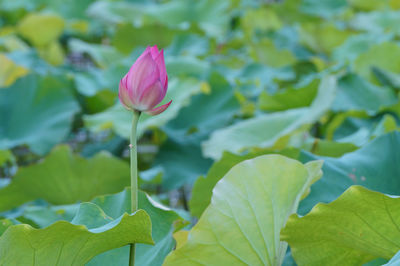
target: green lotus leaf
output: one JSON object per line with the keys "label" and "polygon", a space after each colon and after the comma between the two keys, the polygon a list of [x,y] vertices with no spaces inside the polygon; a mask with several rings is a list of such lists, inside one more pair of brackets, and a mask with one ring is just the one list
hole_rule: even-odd
{"label": "green lotus leaf", "polygon": [[20,145],[27,144],[35,153],[42,154],[46,153],[56,144],[64,140],[68,133],[73,120],[73,116],[79,111],[79,107],[73,96],[71,88],[73,84],[64,77],[52,77],[54,76],[41,77],[37,75],[28,75],[16,81],[11,87],[0,89],[0,149],[5,149],[14,147]]}
{"label": "green lotus leaf", "polygon": [[213,132],[208,140],[203,143],[203,152],[205,156],[217,159],[221,157],[223,151],[229,151],[234,153],[238,153],[247,148],[252,147],[259,147],[264,148],[271,147],[280,139],[288,136],[295,131],[316,121],[328,110],[334,99],[336,88],[336,79],[332,76],[326,76],[321,81],[318,92],[316,97],[309,107],[295,109],[267,114],[263,114],[259,116],[239,122],[231,126]]}
{"label": "green lotus leaf", "polygon": [[384,107],[390,106],[398,102],[395,92],[391,89],[387,87],[379,87],[374,85],[357,75],[353,74],[348,74],[338,81],[337,96],[332,107],[333,112],[355,110],[366,111],[373,114],[379,111]]}
{"label": "green lotus leaf", "polygon": [[59,205],[75,203],[80,200],[83,201],[91,200],[94,196],[110,193],[114,193],[121,190],[129,184],[129,168],[126,163],[113,157],[107,153],[100,153],[90,159],[86,159],[72,153],[68,146],[58,146],[42,161],[37,164],[25,167],[21,167],[9,185],[0,190],[0,211],[4,211],[18,206],[26,202],[38,199],[43,199],[53,204]]}
{"label": "green lotus leaf", "polygon": [[[114,220],[110,218],[104,219],[104,212],[96,205],[92,203],[83,203],[72,224],[66,221],[59,221],[43,229],[35,229],[29,225],[23,224],[10,226],[3,234],[0,238],[0,261],[1,265],[83,265],[96,255],[111,249],[117,248],[132,243],[139,243],[154,244],[151,235],[151,220],[147,213],[143,210],[139,210],[131,215],[125,214]],[[74,221],[80,224],[73,224]]]}
{"label": "green lotus leaf", "polygon": [[196,225],[190,230],[189,235],[185,244],[171,253],[167,258],[164,265],[277,265],[281,265],[286,252],[287,244],[279,240],[279,233],[290,214],[296,212],[299,202],[307,193],[310,185],[323,175],[321,171],[322,161],[315,161],[304,165],[292,159],[279,155],[264,155],[240,163],[232,168],[218,183],[214,188],[211,203],[204,212]]}
{"label": "green lotus leaf", "polygon": [[328,204],[318,204],[305,216],[301,218],[295,214],[291,216],[281,234],[281,240],[288,242],[297,265],[361,265],[377,258],[391,259],[400,248],[400,198],[387,195],[369,190],[361,186],[352,186],[347,190],[336,200]]}
{"label": "green lotus leaf", "polygon": [[[140,191],[138,195],[138,204],[140,209],[144,209],[150,216],[152,223],[152,235],[155,245],[137,244],[136,249],[135,264],[143,266],[147,265],[152,266],[161,265],[167,255],[173,248],[175,244],[172,235],[175,228],[179,229],[180,225],[184,225],[182,218],[173,211],[158,203],[145,193]],[[130,212],[130,189],[126,188],[125,190],[119,193],[110,195],[96,197],[92,202],[101,207],[107,217],[115,218],[120,216],[123,212]],[[93,258],[87,265],[90,266],[129,265],[129,246],[108,251]]]}
{"label": "green lotus leaf", "polygon": [[387,158],[397,158],[397,152],[400,142],[400,132],[396,131],[376,138],[356,151],[347,153],[341,157],[337,158],[333,158],[317,156],[304,152],[300,155],[299,160],[303,162],[319,159],[324,161],[323,171],[324,175],[320,180],[313,185],[310,195],[301,202],[298,212],[303,215],[310,211],[313,206],[320,202],[328,203],[334,200],[338,197],[348,188],[353,185],[360,185],[373,190],[388,194],[397,194],[400,189],[400,181],[397,177],[399,172],[399,165]]}
{"label": "green lotus leaf", "polygon": [[385,266],[395,266],[400,264],[400,252],[397,252],[395,256],[393,256],[393,258],[387,263],[383,265]]}
{"label": "green lotus leaf", "polygon": [[[221,159],[213,164],[205,177],[201,176],[197,179],[194,185],[192,190],[192,194],[191,198],[189,202],[190,211],[193,216],[200,217],[211,201],[213,189],[218,182],[220,180],[225,176],[232,167],[241,162],[250,159],[252,159],[258,156],[266,154],[276,153],[274,150],[264,149],[262,150],[256,151],[249,153],[245,155],[238,155],[227,152],[224,153]],[[296,149],[287,149],[279,152],[281,154],[287,156],[291,158],[298,158],[300,151]]]}
{"label": "green lotus leaf", "polygon": [[64,28],[64,19],[57,15],[53,14],[49,14],[31,13],[24,18],[18,25],[18,32],[24,37],[30,41],[36,46],[43,46],[48,44],[57,39],[61,34]]}
{"label": "green lotus leaf", "polygon": [[376,67],[381,69],[395,73],[400,73],[400,65],[396,63],[393,59],[400,56],[400,47],[397,43],[389,42],[385,42],[379,44],[373,45],[370,49],[358,56],[354,63],[355,71],[363,77],[368,79],[374,82],[374,76],[372,71],[372,67]]}

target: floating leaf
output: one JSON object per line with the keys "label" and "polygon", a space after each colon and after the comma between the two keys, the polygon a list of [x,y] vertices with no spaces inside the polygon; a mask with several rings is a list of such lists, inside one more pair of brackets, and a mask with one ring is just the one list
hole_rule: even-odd
{"label": "floating leaf", "polygon": [[79,53],[85,53],[89,55],[99,66],[104,68],[114,63],[123,59],[123,55],[117,51],[114,47],[105,45],[97,44],[93,44],[82,41],[78,39],[72,39],[68,41],[68,46],[71,51]]}
{"label": "floating leaf", "polygon": [[385,87],[379,87],[372,84],[355,74],[348,74],[338,81],[337,96],[332,107],[333,112],[334,111],[365,110],[371,113],[375,113],[385,106],[389,106],[395,104],[398,100],[395,93],[392,89]]}
{"label": "floating leaf", "polygon": [[[192,132],[202,136],[207,135],[214,130],[225,126],[232,122],[234,114],[239,112],[240,106],[229,83],[228,83],[224,77],[214,72],[209,78],[209,83],[203,83],[205,89],[202,88],[202,94],[195,95],[192,97],[190,105],[181,109],[178,116],[167,124],[165,128],[169,136],[179,142],[182,139],[189,135],[189,139]],[[207,105],[207,109],[203,107]]]}
{"label": "floating leaf", "polygon": [[302,0],[301,3],[300,7],[300,11],[307,14],[313,14],[311,15],[322,17],[329,18],[335,15],[340,14],[348,7],[348,4],[346,0],[328,0],[324,1],[314,0]]}
{"label": "floating leaf", "polygon": [[387,133],[395,131],[399,131],[400,129],[397,125],[396,118],[391,115],[387,114],[383,116],[383,117],[376,127],[372,133],[372,136],[375,137],[383,135]]}
{"label": "floating leaf", "polygon": [[300,87],[290,87],[271,95],[267,92],[264,91],[260,96],[258,102],[260,110],[271,111],[283,111],[288,109],[304,107],[310,105],[317,94],[318,90],[318,79],[315,79],[307,84]]}
{"label": "floating leaf", "polygon": [[79,200],[87,201],[98,195],[109,193],[114,193],[129,185],[129,168],[126,163],[118,159],[112,157],[107,153],[101,153],[90,159],[85,159],[72,153],[68,146],[58,146],[42,161],[35,165],[20,168],[10,184],[0,190],[0,211],[11,209],[23,203],[37,199],[43,199],[53,204],[60,205],[74,203]]}
{"label": "floating leaf", "polygon": [[126,22],[140,25],[144,21],[156,24],[165,25],[171,28],[179,28],[188,23],[194,23],[210,36],[220,37],[228,28],[229,22],[228,10],[229,4],[225,2],[217,2],[210,0],[204,0],[187,4],[186,0],[179,0],[172,2],[160,3],[156,5],[151,3],[149,4],[138,3],[120,2],[113,3],[100,1],[93,3],[88,10],[89,15],[104,20],[109,23],[121,23]]}
{"label": "floating leaf", "polygon": [[20,208],[22,210],[18,219],[35,227],[42,228],[49,226],[57,221],[61,220],[70,221],[74,218],[80,206],[78,204],[53,206],[49,204],[30,204]]}
{"label": "floating leaf", "polygon": [[307,108],[295,109],[281,112],[277,112],[270,114],[264,114],[254,118],[242,121],[238,123],[220,130],[214,131],[209,140],[203,143],[203,153],[207,156],[215,159],[220,157],[223,151],[228,151],[237,153],[248,147],[271,147],[281,138],[287,136],[304,125],[310,124],[318,120],[329,108],[335,96],[336,84],[336,79],[332,76],[327,76],[320,82],[318,93],[311,106]]}
{"label": "floating leaf", "polygon": [[261,42],[253,45],[251,52],[251,55],[254,60],[273,67],[281,67],[289,65],[295,63],[296,59],[292,52],[286,49],[280,49],[274,45],[274,43],[267,39],[265,39]]}
{"label": "floating leaf", "polygon": [[376,67],[395,73],[400,73],[400,66],[393,58],[400,57],[400,45],[392,42],[386,42],[372,46],[367,52],[361,54],[355,61],[354,67],[356,72],[362,76],[370,80],[374,80],[373,74],[371,71],[372,67]]}
{"label": "floating leaf", "polygon": [[[115,47],[122,53],[129,54],[135,47],[146,46],[155,42],[159,48],[163,48],[167,46],[171,43],[174,36],[177,35],[177,32],[166,27],[158,24],[138,27],[135,27],[130,24],[123,24],[119,25],[115,34],[112,41]],[[137,38],[138,35],[141,38]]]}
{"label": "floating leaf", "polygon": [[252,37],[253,34],[261,31],[266,32],[270,30],[279,30],[283,26],[282,22],[273,9],[267,8],[261,8],[257,9],[248,9],[242,19],[242,26],[245,33]]}
{"label": "floating leaf", "polygon": [[400,181],[397,177],[400,170],[399,164],[394,164],[392,160],[388,160],[388,158],[397,158],[400,142],[400,132],[392,132],[376,138],[368,144],[353,152],[348,153],[339,158],[320,157],[307,153],[303,153],[300,157],[301,161],[320,159],[324,160],[324,164],[323,168],[324,176],[316,183],[312,187],[310,195],[300,203],[299,211],[300,215],[309,212],[312,207],[319,202],[329,203],[338,197],[349,187],[356,184],[384,193],[391,194],[396,194],[400,189]]}
{"label": "floating leaf", "polygon": [[300,40],[302,44],[311,49],[317,52],[330,53],[337,47],[346,41],[347,38],[351,35],[350,31],[338,29],[334,24],[328,23],[303,23],[300,28]]}
{"label": "floating leaf", "polygon": [[181,247],[170,254],[167,258],[164,265],[196,265],[200,264],[211,265],[236,265],[240,264],[257,265],[280,265],[285,255],[287,244],[279,241],[279,233],[291,213],[296,212],[299,201],[307,191],[310,185],[321,176],[320,168],[322,164],[319,160],[303,165],[297,161],[278,155],[264,155],[241,163],[232,168],[218,183],[214,189],[211,204],[205,211],[196,225],[191,229],[186,243]]}
{"label": "floating leaf", "polygon": [[64,20],[60,16],[53,14],[49,14],[31,13],[24,18],[18,25],[18,32],[24,37],[30,41],[36,46],[43,46],[50,43],[58,38],[61,34],[64,28]]}
{"label": "floating leaf", "polygon": [[[168,190],[180,187],[184,184],[192,184],[199,175],[206,173],[211,164],[211,160],[204,158],[201,153],[200,142],[214,130],[223,127],[231,122],[235,113],[238,112],[239,106],[233,92],[231,87],[223,77],[214,72],[210,78],[210,89],[209,93],[196,95],[191,100],[191,104],[180,111],[178,116],[167,124],[163,129],[168,134],[169,138],[160,148],[159,152],[156,157],[154,164],[163,168],[162,184],[163,188]],[[179,163],[183,161],[187,162],[184,165]],[[208,108],[203,108],[206,104]]]}
{"label": "floating leaf", "polygon": [[55,41],[54,41],[43,47],[39,48],[38,47],[38,52],[41,57],[48,62],[53,65],[61,65],[64,61],[64,52],[62,47],[60,43]]}
{"label": "floating leaf", "polygon": [[348,1],[351,6],[355,8],[367,11],[371,11],[373,10],[385,8],[388,4],[388,1],[384,0],[385,1],[377,0],[371,0],[367,1],[359,0],[350,0]]}
{"label": "floating leaf", "polygon": [[3,87],[7,87],[14,83],[17,79],[24,76],[28,73],[28,69],[25,68],[16,64],[11,60],[4,55],[5,54],[0,54],[0,88]]}
{"label": "floating leaf", "polygon": [[400,74],[396,74],[389,71],[386,71],[379,68],[372,68],[373,73],[382,85],[384,85],[395,88],[395,89],[400,90]]}
{"label": "floating leaf", "polygon": [[360,13],[356,14],[352,20],[350,21],[350,25],[354,28],[358,30],[371,31],[369,32],[380,33],[380,35],[385,32],[392,32],[396,34],[400,34],[400,30],[398,29],[398,25],[400,22],[400,17],[399,19],[400,11],[384,10],[385,11],[380,11],[364,13]]}
{"label": "floating leaf", "polygon": [[41,77],[34,75],[29,75],[20,79],[11,86],[0,90],[0,149],[6,149],[19,145],[28,144],[35,153],[43,154],[47,152],[56,144],[64,140],[69,131],[73,118],[74,114],[79,111],[79,107],[72,94],[72,85],[69,81],[62,77]]}
{"label": "floating leaf", "polygon": [[400,199],[369,190],[360,186],[352,186],[336,200],[329,204],[317,204],[310,213],[300,219],[296,214],[291,216],[281,234],[281,239],[288,242],[291,248],[292,254],[296,261],[300,265],[361,265],[376,258],[382,258],[389,259],[396,254],[400,247],[400,233],[399,229],[400,219]]}
{"label": "floating leaf", "polygon": [[324,139],[310,138],[310,140],[305,143],[302,147],[303,150],[308,151],[316,155],[322,156],[335,157],[340,157],[347,153],[352,152],[358,149],[358,148],[355,144],[351,143],[331,141]]}
{"label": "floating leaf", "polygon": [[361,34],[351,36],[341,45],[334,50],[332,54],[333,59],[339,62],[347,62],[348,60],[352,61],[356,59],[359,55],[369,50],[374,45],[389,41],[392,37],[390,35],[386,35],[369,33]]}
{"label": "floating leaf", "polygon": [[[185,184],[192,184],[197,177],[205,173],[210,166],[212,162],[210,159],[203,158],[198,140],[194,139],[189,139],[185,141],[181,140],[178,142],[173,140],[169,140],[161,146],[156,158],[154,164],[161,167],[165,173],[162,177],[162,187],[166,190],[170,190],[178,188]],[[186,161],[184,165],[182,165],[182,161]]]}

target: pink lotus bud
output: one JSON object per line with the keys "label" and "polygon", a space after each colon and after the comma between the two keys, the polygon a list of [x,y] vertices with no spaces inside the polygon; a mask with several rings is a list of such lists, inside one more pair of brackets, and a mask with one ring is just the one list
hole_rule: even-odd
{"label": "pink lotus bud", "polygon": [[130,110],[142,111],[154,115],[160,114],[168,108],[172,101],[155,108],[163,99],[166,95],[168,84],[168,79],[164,59],[163,50],[159,51],[156,45],[152,47],[147,47],[145,51],[140,56],[132,66],[129,71],[121,80],[119,84],[119,98],[124,107]]}

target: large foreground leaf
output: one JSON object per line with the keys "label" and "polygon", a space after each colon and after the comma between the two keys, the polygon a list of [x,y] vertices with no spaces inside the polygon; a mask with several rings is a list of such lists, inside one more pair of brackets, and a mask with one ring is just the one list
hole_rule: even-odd
{"label": "large foreground leaf", "polygon": [[67,79],[47,77],[41,78],[33,75],[29,75],[20,79],[11,86],[0,91],[0,149],[5,149],[23,144],[28,144],[33,151],[40,154],[46,153],[57,143],[63,140],[69,132],[69,127],[73,120],[73,116],[79,109],[77,102],[73,98],[71,89],[70,88],[71,84]]}
{"label": "large foreground leaf", "polygon": [[316,265],[361,265],[376,258],[383,258],[390,259],[400,248],[400,198],[388,196],[380,193],[371,191],[361,186],[353,186],[335,201],[329,204],[317,204],[310,213],[300,219],[296,214],[291,216],[281,234],[283,240],[288,242],[291,248],[292,254],[298,264],[310,266]]}
{"label": "large foreground leaf", "polygon": [[280,265],[286,252],[286,243],[280,242],[279,235],[280,231],[290,214],[294,213],[302,196],[306,193],[312,183],[322,175],[320,170],[322,163],[318,161],[311,162],[306,165],[280,155],[264,155],[241,163],[232,168],[218,183],[214,189],[211,204],[205,211],[198,222],[190,232],[186,243],[168,256],[164,265]]}
{"label": "large foreground leaf", "polygon": [[103,211],[96,205],[92,203],[84,203],[72,223],[64,221],[59,221],[44,229],[35,229],[28,225],[22,224],[9,227],[0,238],[0,265],[83,265],[96,255],[105,251],[132,243],[143,243],[152,244],[151,231],[151,222],[150,218],[146,212],[141,209],[132,215],[125,214],[115,220],[106,217]]}
{"label": "large foreground leaf", "polygon": [[321,81],[317,95],[310,107],[302,108],[262,115],[251,119],[246,120],[220,130],[215,131],[207,141],[203,143],[203,151],[206,156],[216,159],[220,158],[223,152],[226,151],[237,153],[248,147],[271,147],[281,138],[289,135],[301,127],[315,122],[326,112],[332,103],[335,95],[336,85],[336,79],[332,76],[327,76]]}
{"label": "large foreground leaf", "polygon": [[14,222],[8,219],[0,219],[0,236],[5,232],[7,228],[14,224]]}
{"label": "large foreground leaf", "polygon": [[98,195],[120,191],[129,184],[129,168],[127,164],[117,159],[106,153],[101,153],[90,159],[86,159],[72,154],[71,150],[66,146],[58,146],[41,162],[35,165],[21,168],[8,186],[0,189],[0,211],[11,209],[23,203],[37,199],[44,199],[49,202],[57,205],[74,203],[79,200],[85,201],[89,200]]}
{"label": "large foreground leaf", "polygon": [[[138,199],[139,208],[145,210],[150,216],[152,223],[152,236],[156,245],[150,245],[140,244],[136,245],[136,249],[135,264],[142,266],[148,265],[151,266],[161,265],[167,255],[173,248],[175,243],[172,237],[172,233],[174,229],[174,222],[178,220],[183,220],[173,211],[168,209],[152,200],[148,195],[143,192],[139,192]],[[123,191],[116,194],[97,197],[92,201],[103,209],[106,215],[114,218],[118,217],[125,212],[130,212],[130,189],[128,187]],[[129,265],[129,246],[109,251],[93,258],[88,264],[88,266]]]}
{"label": "large foreground leaf", "polygon": [[[214,163],[210,169],[205,177],[202,176],[197,179],[193,187],[192,191],[192,195],[190,201],[189,200],[190,211],[193,216],[200,217],[203,212],[207,207],[210,204],[212,195],[213,189],[220,179],[222,179],[225,175],[232,167],[241,162],[250,159],[254,158],[258,156],[267,154],[276,153],[272,150],[262,150],[250,153],[243,155],[238,155],[227,152],[225,152],[220,160]],[[300,152],[296,149],[289,149],[278,152],[281,154],[293,158],[297,158]]]}
{"label": "large foreground leaf", "polygon": [[[0,236],[7,227],[19,222],[16,220],[27,222],[35,228],[43,228],[49,226],[59,220],[71,221],[76,224],[81,224],[86,226],[90,229],[94,226],[107,223],[118,218],[125,213],[130,213],[130,188],[125,188],[123,191],[115,194],[105,195],[94,198],[91,202],[99,207],[93,207],[93,204],[88,203],[57,206],[53,206],[46,204],[37,204],[33,206],[28,205],[20,208],[19,211],[4,213],[17,219],[0,219]],[[175,242],[172,236],[173,231],[177,230],[186,223],[183,220],[177,213],[158,203],[145,193],[139,190],[138,199],[138,206],[147,212],[151,220],[151,232],[155,245],[141,244],[136,244],[136,264],[143,266],[146,265],[161,265],[167,255],[175,247]],[[129,265],[129,245],[124,247],[113,249],[98,255],[88,262],[88,266]]]}

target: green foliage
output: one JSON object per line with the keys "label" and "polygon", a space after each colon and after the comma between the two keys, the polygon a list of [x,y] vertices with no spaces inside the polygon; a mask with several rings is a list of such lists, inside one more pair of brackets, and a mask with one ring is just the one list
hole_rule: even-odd
{"label": "green foliage", "polygon": [[25,265],[33,263],[33,265],[82,265],[86,263],[94,256],[107,250],[123,246],[130,243],[143,243],[152,244],[151,231],[151,222],[149,217],[145,211],[141,210],[131,215],[125,214],[115,220],[105,217],[103,212],[97,205],[90,203],[83,203],[80,207],[80,211],[71,223],[64,221],[59,221],[43,229],[35,229],[28,225],[21,224],[9,227],[0,238],[0,262],[4,265]]}
{"label": "green foliage", "polygon": [[400,263],[400,255],[398,254],[400,254],[398,251],[394,257],[393,255],[393,257],[387,264],[383,264],[386,266],[394,266]]}
{"label": "green foliage", "polygon": [[[138,197],[139,209],[144,209],[150,216],[152,223],[152,235],[155,245],[138,244],[136,248],[137,252],[136,261],[137,265],[162,265],[165,257],[173,248],[175,244],[172,235],[175,225],[176,225],[179,230],[179,223],[183,223],[182,218],[173,211],[161,205],[150,198],[147,194],[140,192]],[[115,219],[124,213],[130,211],[130,189],[125,189],[125,190],[117,194],[96,197],[92,202],[101,207],[106,215]],[[121,265],[128,264],[129,252],[129,247],[124,247],[101,254],[97,256],[90,261],[87,265],[105,265],[116,264]]]}
{"label": "green foliage", "polygon": [[345,155],[339,158],[331,158],[314,156],[308,153],[299,157],[303,161],[319,159],[324,159],[324,164],[323,169],[324,175],[314,186],[309,196],[302,201],[299,210],[301,214],[307,213],[313,206],[319,202],[329,203],[338,197],[349,187],[356,184],[361,185],[373,190],[388,194],[397,194],[400,188],[400,180],[396,177],[398,174],[398,166],[386,158],[397,158],[397,152],[400,141],[400,132],[394,132],[377,138],[360,149]]}
{"label": "green foliage", "polygon": [[15,83],[9,87],[0,90],[0,148],[5,149],[24,144],[28,144],[35,153],[42,154],[46,153],[56,144],[64,140],[68,133],[73,119],[73,115],[79,111],[79,107],[71,92],[70,83],[66,79],[53,77],[40,77],[36,75],[28,75]]}
{"label": "green foliage", "polygon": [[389,259],[396,254],[400,245],[399,241],[400,205],[400,199],[391,197],[377,192],[371,191],[360,186],[352,186],[336,200],[328,204],[317,204],[310,213],[300,219],[297,215],[291,216],[281,234],[283,240],[288,242],[296,262],[302,265],[361,265],[376,258],[384,258]]}
{"label": "green foliage", "polygon": [[229,151],[237,153],[244,149],[256,146],[263,147],[272,147],[281,139],[288,136],[300,128],[311,124],[318,120],[328,109],[333,101],[336,89],[336,79],[332,76],[328,76],[321,81],[319,88],[319,92],[309,108],[301,108],[268,114],[263,114],[257,117],[252,118],[223,129],[215,131],[211,136],[210,139],[205,142],[203,147],[205,155],[212,158],[220,158],[222,151]]}
{"label": "green foliage", "polygon": [[[272,150],[262,150],[243,155],[237,155],[227,152],[224,153],[221,159],[213,164],[208,173],[206,177],[199,177],[193,187],[191,200],[190,201],[190,208],[192,216],[200,217],[203,212],[211,202],[212,193],[213,189],[218,182],[232,167],[241,162],[265,154],[276,153]],[[298,150],[283,150],[278,152],[289,157],[298,158]]]}
{"label": "green foliage", "polygon": [[[18,31],[23,37],[27,39],[31,42],[36,46],[44,46],[48,44],[57,39],[61,34],[63,30],[64,26],[64,20],[60,17],[56,15],[44,14],[29,14],[19,23],[18,27]],[[41,31],[37,31],[38,28]]]}
{"label": "green foliage", "polygon": [[395,92],[390,88],[385,87],[383,88],[374,85],[360,78],[359,76],[350,74],[342,78],[339,82],[337,94],[334,104],[332,108],[335,111],[362,110],[373,113],[376,113],[381,108],[395,104],[397,100]]}
{"label": "green foliage", "polygon": [[101,153],[90,159],[85,159],[79,156],[74,155],[67,146],[59,146],[52,151],[41,163],[20,169],[9,185],[0,190],[0,211],[4,211],[18,206],[23,203],[41,198],[53,204],[60,205],[74,203],[80,200],[87,201],[98,195],[109,193],[114,193],[122,189],[129,184],[129,168],[127,164],[115,158],[106,153]]}
{"label": "green foliage", "polygon": [[231,169],[218,183],[214,189],[211,203],[207,208],[196,225],[190,230],[187,242],[168,256],[164,265],[195,265],[199,264],[216,265],[227,264],[278,265],[282,263],[288,244],[280,241],[279,236],[280,229],[284,226],[289,215],[296,211],[299,201],[307,192],[311,184],[321,177],[322,173],[320,169],[322,165],[322,161],[316,161],[303,165],[297,161],[278,155],[264,155],[238,164]]}
{"label": "green foliage", "polygon": [[[56,265],[52,258],[61,255],[57,265],[128,265],[129,242],[141,239],[151,243],[150,230],[155,245],[137,244],[136,265],[191,264],[195,259],[199,264],[241,264],[233,256],[238,255],[246,264],[299,265],[320,265],[342,259],[340,265],[397,265],[396,246],[386,248],[382,238],[395,238],[397,233],[374,235],[353,214],[360,210],[375,231],[389,230],[389,226],[381,226],[387,214],[382,214],[382,200],[397,201],[384,195],[399,195],[400,91],[400,0],[294,0],[272,1],[232,0],[162,0],[15,0],[0,2],[0,266],[32,264],[32,250],[27,241],[37,244],[41,251],[34,256],[38,265]],[[128,155],[132,114],[123,108],[118,99],[118,83],[142,52],[149,44],[163,48],[169,80],[168,91],[163,103],[172,100],[171,106],[159,116],[140,115],[138,146],[139,184],[139,207],[148,213],[130,214]],[[295,212],[305,218],[291,218],[283,235],[293,248],[285,254],[286,242],[278,236],[289,215]],[[99,237],[99,241],[81,249],[77,243],[89,235]],[[320,165],[313,160],[323,160],[323,176],[307,190]],[[350,205],[336,204],[348,196]],[[103,226],[111,228],[101,233],[92,233]],[[308,230],[291,230],[301,223]],[[268,184],[267,193],[261,190],[261,182]],[[129,223],[143,221],[139,227],[131,227]],[[361,201],[356,200],[356,193],[364,193]],[[358,192],[344,192],[355,185]],[[320,258],[334,254],[327,263]],[[346,254],[330,253],[345,248]],[[315,174],[305,174],[314,165]],[[272,216],[277,223],[271,226]],[[248,165],[255,162],[257,169]]]}

